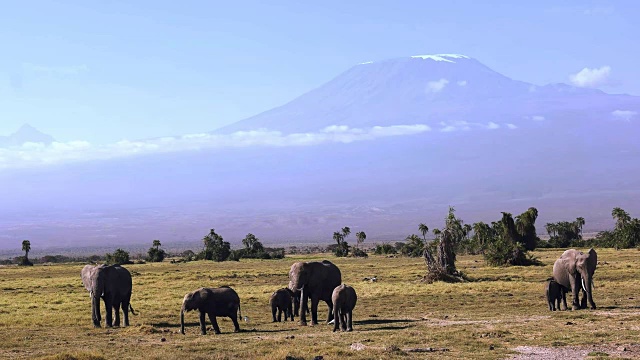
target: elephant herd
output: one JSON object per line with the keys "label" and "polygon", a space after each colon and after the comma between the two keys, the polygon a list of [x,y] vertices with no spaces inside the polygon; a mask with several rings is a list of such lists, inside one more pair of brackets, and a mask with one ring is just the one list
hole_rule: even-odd
{"label": "elephant herd", "polygon": [[[356,291],[350,286],[342,284],[341,270],[329,260],[318,262],[296,262],[290,267],[288,287],[277,290],[272,294],[269,301],[273,322],[280,322],[284,313],[285,321],[299,315],[301,325],[307,325],[307,314],[311,314],[311,325],[318,325],[317,314],[319,301],[324,301],[329,308],[327,323],[334,323],[334,330],[352,331],[352,313],[357,301]],[[594,249],[590,249],[586,254],[574,249],[568,249],[555,262],[553,268],[553,277],[549,278],[546,285],[546,295],[549,309],[554,311],[563,305],[563,309],[567,310],[566,293],[571,291],[573,297],[572,310],[587,309],[587,301],[592,309],[596,308],[592,295],[593,277],[597,263],[597,255]],[[89,291],[92,305],[92,320],[95,327],[100,327],[101,322],[100,309],[100,298],[103,299],[106,309],[106,323],[107,327],[120,326],[120,308],[124,315],[124,327],[129,325],[128,312],[136,315],[130,301],[132,290],[132,280],[129,271],[118,265],[86,265],[80,273],[85,288]],[[216,288],[200,288],[185,295],[180,313],[181,333],[184,334],[184,312],[198,310],[200,323],[201,334],[206,335],[206,316],[208,316],[216,335],[221,332],[215,317],[229,317],[233,321],[235,333],[239,331],[238,315],[242,318],[240,299],[236,291],[227,286]],[[115,310],[115,325],[112,316],[112,310]],[[578,298],[582,290],[582,300]],[[307,306],[311,299],[311,308]]]}
{"label": "elephant herd", "polygon": [[[340,269],[327,259],[320,262],[298,262],[293,264],[289,272],[289,287],[277,290],[271,296],[269,303],[272,310],[272,320],[280,322],[283,312],[287,321],[300,313],[300,325],[307,325],[306,315],[310,312],[312,325],[317,325],[317,310],[319,301],[325,301],[330,312],[326,323],[334,323],[334,331],[341,329],[345,331],[352,331],[352,313],[357,301],[357,296],[353,287],[343,284]],[[130,303],[132,288],[131,276],[128,270],[118,265],[86,265],[80,273],[85,288],[89,291],[92,302],[92,318],[94,327],[100,327],[101,322],[100,311],[100,298],[103,299],[106,309],[106,327],[120,326],[120,308],[124,314],[124,326],[129,326],[128,311],[135,313]],[[240,299],[236,291],[227,286],[216,288],[200,288],[184,295],[180,316],[181,331],[184,335],[184,313],[198,309],[201,334],[206,336],[206,316],[208,316],[216,335],[221,332],[215,317],[228,317],[233,321],[235,333],[240,331],[238,316],[242,317]],[[112,319],[112,311],[115,311],[115,325]],[[309,299],[311,300],[311,309],[307,308]]]}

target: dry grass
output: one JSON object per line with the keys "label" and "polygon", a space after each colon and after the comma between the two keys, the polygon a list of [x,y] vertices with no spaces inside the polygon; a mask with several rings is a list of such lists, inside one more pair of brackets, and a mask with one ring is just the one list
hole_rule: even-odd
{"label": "dry grass", "polygon": [[[421,259],[372,257],[365,259],[337,259],[330,255],[299,256],[273,261],[254,260],[222,263],[205,262],[128,265],[134,280],[133,306],[140,315],[130,317],[132,327],[95,330],[92,326],[88,294],[82,286],[79,274],[83,264],[72,264],[26,268],[8,267],[0,268],[0,358],[97,359],[101,358],[200,359],[274,358],[283,359],[289,355],[306,359],[321,355],[327,360],[348,356],[355,359],[433,357],[489,359],[511,357],[518,346],[553,348],[569,346],[598,346],[597,351],[637,342],[640,337],[640,251],[597,250],[600,263],[596,272],[594,298],[599,308],[595,311],[549,312],[544,297],[544,281],[551,273],[553,261],[562,253],[561,249],[535,252],[545,266],[498,268],[486,267],[480,257],[462,256],[457,267],[475,282],[453,284],[420,282],[427,268]],[[319,260],[326,258],[333,261],[341,268],[344,282],[354,286],[359,298],[354,314],[354,333],[331,333],[332,326],[301,327],[296,323],[272,323],[267,299],[274,290],[287,284],[288,269],[295,260]],[[235,334],[230,319],[218,320],[223,334],[200,336],[195,312],[187,314],[187,335],[179,335],[179,311],[183,294],[202,286],[214,286],[231,285],[240,294],[243,314],[249,317],[249,323],[241,322],[243,332]],[[407,352],[410,348],[430,348],[443,351],[424,353]],[[321,303],[318,319],[326,319],[327,307]],[[636,351],[627,351],[622,354],[627,357],[640,356]],[[363,282],[362,278],[377,276],[378,282]],[[619,357],[612,352],[609,358]]]}

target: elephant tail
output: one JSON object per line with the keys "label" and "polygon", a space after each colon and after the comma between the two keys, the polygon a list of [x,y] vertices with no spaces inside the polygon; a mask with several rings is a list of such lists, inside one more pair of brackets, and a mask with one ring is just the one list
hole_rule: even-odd
{"label": "elephant tail", "polygon": [[137,316],[139,314],[135,313],[135,312],[131,304],[129,304],[129,309],[133,315]]}
{"label": "elephant tail", "polygon": [[240,318],[242,319],[246,322],[248,322],[248,317],[244,316],[244,318],[242,315],[240,301],[238,304],[238,313]]}

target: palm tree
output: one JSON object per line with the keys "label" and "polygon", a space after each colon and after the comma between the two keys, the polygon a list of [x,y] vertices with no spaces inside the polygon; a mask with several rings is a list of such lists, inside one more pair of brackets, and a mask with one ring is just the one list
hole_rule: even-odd
{"label": "palm tree", "polygon": [[557,230],[557,225],[554,223],[547,223],[545,226],[545,228],[550,237],[555,237]]}
{"label": "palm tree", "polygon": [[349,236],[351,232],[349,227],[343,227],[342,229],[343,239],[345,239]]}
{"label": "palm tree", "polygon": [[339,246],[344,239],[344,237],[343,233],[339,232],[334,232],[333,237],[333,238],[337,243]]}
{"label": "palm tree", "polygon": [[617,230],[620,230],[625,227],[626,224],[631,220],[630,216],[627,212],[622,209],[618,207],[617,207],[612,210],[612,216],[616,221],[616,226],[615,226]]}
{"label": "palm tree", "polygon": [[28,259],[28,254],[31,249],[31,245],[29,240],[24,240],[22,243],[22,251],[25,251],[25,259]]}
{"label": "palm tree", "polygon": [[427,234],[429,230],[428,226],[423,223],[420,223],[419,226],[419,230],[422,234],[424,240],[426,241],[426,234]]}
{"label": "palm tree", "polygon": [[158,250],[161,245],[161,244],[160,240],[153,240],[153,247],[155,247],[156,251]]}
{"label": "palm tree", "polygon": [[584,225],[585,225],[585,219],[583,217],[579,217],[577,218],[576,219],[576,224],[578,225],[580,234],[582,234],[582,230]]}
{"label": "palm tree", "polygon": [[356,233],[357,243],[357,245],[359,245],[364,242],[365,238],[366,240],[366,235],[364,231],[361,231]]}

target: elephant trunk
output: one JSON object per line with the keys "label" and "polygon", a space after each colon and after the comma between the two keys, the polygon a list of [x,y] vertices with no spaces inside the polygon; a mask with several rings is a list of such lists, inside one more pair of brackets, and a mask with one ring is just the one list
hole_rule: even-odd
{"label": "elephant trunk", "polygon": [[185,335],[184,322],[184,311],[185,313],[184,305],[181,310],[180,318],[181,326],[181,334]]}
{"label": "elephant trunk", "polygon": [[92,318],[94,326],[95,327],[100,327],[101,318],[100,315],[100,296],[95,293],[96,292],[91,292],[92,298]]}

